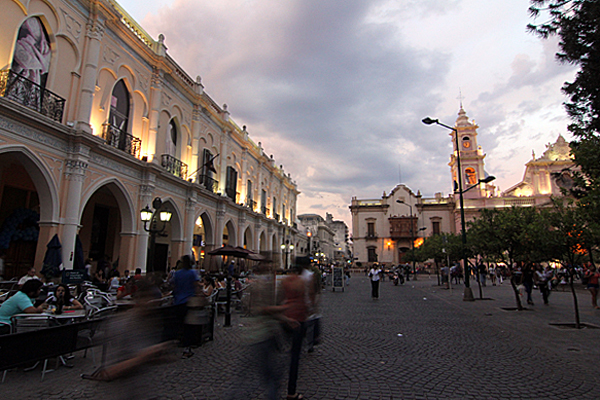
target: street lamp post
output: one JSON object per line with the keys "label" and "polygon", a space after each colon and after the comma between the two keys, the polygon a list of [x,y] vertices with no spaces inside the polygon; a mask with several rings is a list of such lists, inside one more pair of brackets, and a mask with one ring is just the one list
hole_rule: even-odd
{"label": "street lamp post", "polygon": [[454,133],[456,148],[457,168],[458,168],[459,198],[461,220],[462,240],[462,244],[463,262],[465,274],[465,287],[463,297],[463,301],[474,301],[472,290],[470,287],[470,270],[465,249],[466,247],[466,231],[464,211],[463,189],[462,180],[462,172],[460,158],[460,150],[458,138],[458,133],[457,129],[448,125],[442,123],[436,119],[434,120],[428,117],[427,117],[422,120],[422,122],[427,125],[437,124],[453,131]]}
{"label": "street lamp post", "polygon": [[410,227],[411,239],[411,249],[413,268],[413,278],[416,282],[417,278],[416,267],[416,264],[414,256],[414,231],[413,216],[412,205],[406,203],[402,200],[399,199],[395,201],[398,203],[403,204],[408,206],[410,210],[410,219],[411,223]]}
{"label": "street lamp post", "polygon": [[289,240],[286,240],[284,244],[281,245],[281,248],[284,253],[285,261],[285,268],[287,271],[288,267],[288,261],[289,255],[294,248],[294,245],[289,243]]}
{"label": "street lamp post", "polygon": [[[166,223],[170,221],[172,214],[171,212],[163,208],[163,202],[158,196],[152,201],[153,212],[148,205],[140,212],[140,217],[144,224],[144,230],[150,233],[150,244],[147,259],[146,272],[154,272],[154,262],[156,238],[157,235],[162,235],[166,228]],[[158,225],[158,219],[162,224],[159,230]],[[150,227],[147,226],[150,221]]]}
{"label": "street lamp post", "polygon": [[482,183],[488,183],[494,180],[495,176],[489,176],[483,179],[479,179],[477,184],[471,186],[464,190],[463,191],[461,162],[460,157],[460,150],[458,136],[458,132],[456,128],[439,122],[439,120],[427,117],[422,120],[424,124],[429,125],[436,124],[451,130],[454,132],[456,150],[458,183],[459,185],[458,189],[460,205],[462,238],[462,246],[463,262],[465,273],[465,288],[463,296],[463,301],[474,301],[472,290],[470,287],[470,269],[465,249],[466,249],[466,232],[463,194],[468,191],[476,187]]}

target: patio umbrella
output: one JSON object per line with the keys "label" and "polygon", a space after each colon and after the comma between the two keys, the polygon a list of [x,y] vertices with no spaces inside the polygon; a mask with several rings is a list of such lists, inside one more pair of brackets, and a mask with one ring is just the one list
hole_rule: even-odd
{"label": "patio umbrella", "polygon": [[61,274],[60,267],[62,263],[62,246],[59,239],[56,233],[47,245],[47,250],[43,261],[43,265],[40,273],[49,278],[57,277]]}
{"label": "patio umbrella", "polygon": [[74,269],[84,269],[85,267],[84,260],[84,256],[82,244],[79,235],[76,235],[75,253],[74,264]]}
{"label": "patio umbrella", "polygon": [[224,246],[206,253],[213,256],[230,256],[242,258],[245,258],[248,254],[245,249],[243,249],[227,245]]}

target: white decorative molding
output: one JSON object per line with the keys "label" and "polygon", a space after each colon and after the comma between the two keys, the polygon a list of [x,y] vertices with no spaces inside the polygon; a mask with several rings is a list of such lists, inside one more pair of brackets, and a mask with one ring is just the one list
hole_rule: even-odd
{"label": "white decorative molding", "polygon": [[69,14],[68,12],[61,8],[61,10],[65,24],[66,31],[74,38],[78,41],[81,35],[82,29],[82,24]]}
{"label": "white decorative molding", "polygon": [[104,48],[103,55],[103,60],[110,64],[114,64],[114,62],[120,58],[120,55],[109,47],[107,44]]}

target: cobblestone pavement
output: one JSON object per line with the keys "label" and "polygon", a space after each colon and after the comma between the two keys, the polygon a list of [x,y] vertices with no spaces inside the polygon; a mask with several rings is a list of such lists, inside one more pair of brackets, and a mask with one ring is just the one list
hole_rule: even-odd
{"label": "cobblestone pavement", "polygon": [[[484,297],[493,299],[462,302],[462,286],[449,291],[437,286],[435,277],[420,276],[418,281],[411,281],[396,287],[387,281],[382,283],[380,300],[371,300],[368,278],[355,274],[345,292],[325,290],[322,297],[323,340],[313,353],[302,353],[298,390],[310,399],[599,399],[600,389],[597,373],[600,329],[561,329],[549,323],[574,323],[573,301],[570,292],[552,292],[549,306],[543,306],[539,292],[534,293],[536,305],[522,312],[508,310],[516,304],[509,284],[484,287]],[[235,314],[231,328],[217,327],[215,340],[197,349],[193,358],[147,367],[145,374],[123,381],[107,383],[81,380],[78,374],[93,372],[94,366],[89,356],[85,360],[78,352],[72,370],[62,367],[51,373],[41,383],[39,371],[9,370],[6,383],[0,385],[1,398],[70,399],[92,398],[103,399],[127,398],[144,399],[262,399],[263,395],[251,355],[243,344],[246,320]],[[578,294],[582,321],[600,326],[600,310],[591,309],[589,294],[584,292]],[[279,363],[283,375],[281,395],[284,399],[287,357],[282,353]],[[473,283],[474,295],[479,298],[478,287]]]}

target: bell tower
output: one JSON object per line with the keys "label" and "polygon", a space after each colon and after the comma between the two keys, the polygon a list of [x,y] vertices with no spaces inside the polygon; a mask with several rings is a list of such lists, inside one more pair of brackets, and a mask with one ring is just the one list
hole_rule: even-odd
{"label": "bell tower", "polygon": [[[461,170],[463,185],[463,191],[475,185],[479,185],[464,193],[464,198],[472,198],[487,197],[489,192],[493,192],[493,186],[482,183],[478,184],[479,180],[485,178],[484,163],[485,154],[477,141],[477,126],[474,120],[470,123],[461,103],[461,105],[455,125],[456,131],[452,131],[450,135],[452,139],[453,149],[449,164],[451,171],[453,181],[454,189],[458,191],[458,173],[457,154],[460,154]],[[458,134],[458,150],[457,147],[455,134]]]}

